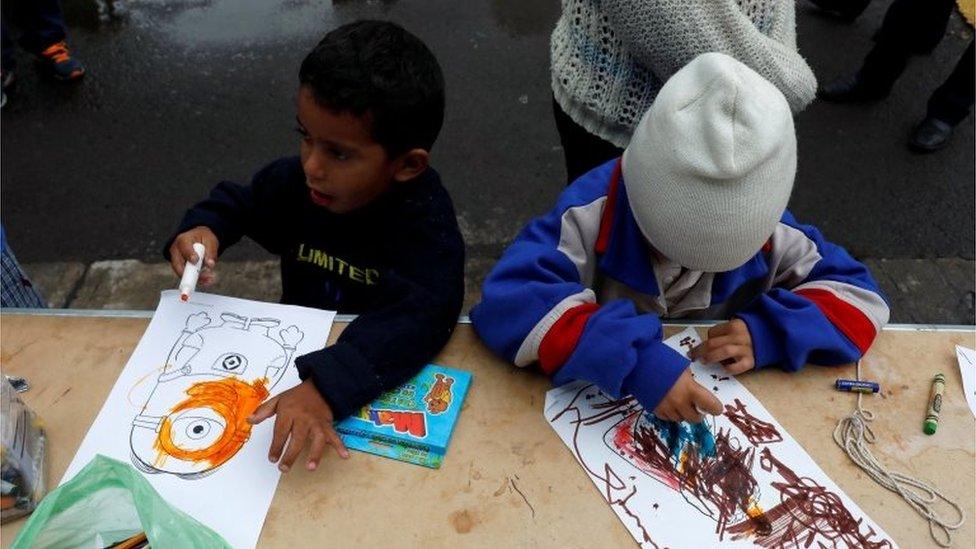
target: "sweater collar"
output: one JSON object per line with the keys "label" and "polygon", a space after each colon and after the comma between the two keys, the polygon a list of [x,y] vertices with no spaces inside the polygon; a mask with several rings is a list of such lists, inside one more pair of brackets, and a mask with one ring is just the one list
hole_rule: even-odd
{"label": "sweater collar", "polygon": [[643,293],[654,295],[659,295],[659,289],[654,274],[652,251],[636,223],[628,201],[625,185],[618,163],[614,171],[608,192],[607,205],[601,227],[598,252],[602,252],[599,262],[599,269],[607,275]]}

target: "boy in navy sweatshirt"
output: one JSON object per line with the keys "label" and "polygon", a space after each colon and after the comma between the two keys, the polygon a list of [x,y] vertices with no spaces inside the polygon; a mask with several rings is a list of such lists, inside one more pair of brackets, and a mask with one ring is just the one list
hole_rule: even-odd
{"label": "boy in navy sweatshirt", "polygon": [[623,156],[585,174],[566,189],[552,212],[529,223],[484,282],[482,302],[471,312],[475,329],[490,348],[518,366],[537,364],[559,384],[578,379],[593,382],[614,397],[631,394],[663,420],[701,422],[702,412],[720,414],[723,406],[710,391],[693,381],[686,358],[662,343],[661,318],[732,319],[708,330],[708,339],[690,353],[707,363],[722,363],[730,374],[775,365],[795,371],[807,363],[842,364],[859,360],[888,318],[888,308],[866,268],[810,226],[800,225],[786,209],[796,170],[796,142],[790,108],[780,91],[753,71],[725,54],[709,53],[696,58],[667,82],[637,128]]}
{"label": "boy in navy sweatshirt", "polygon": [[304,60],[299,73],[296,126],[300,139],[300,157],[280,158],[258,172],[248,186],[223,181],[188,212],[164,252],[179,277],[187,261],[197,261],[192,245],[200,241],[206,248],[204,283],[211,277],[218,255],[246,235],[281,259],[282,302],[359,314],[332,346],[295,359],[302,383],[261,405],[249,419],[255,424],[277,415],[269,459],[287,473],[304,447],[309,446],[307,469],[315,470],[327,444],[345,458],[348,454],[331,424],[411,377],[443,347],[452,332],[462,305],[464,248],[451,201],[429,161],[429,152],[441,128],[444,111],[444,79],[435,57],[419,39],[393,23],[361,20],[329,32]]}

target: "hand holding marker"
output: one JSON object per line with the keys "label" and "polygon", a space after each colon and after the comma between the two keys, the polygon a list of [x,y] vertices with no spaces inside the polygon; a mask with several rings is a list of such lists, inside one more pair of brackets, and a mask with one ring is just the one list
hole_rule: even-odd
{"label": "hand holding marker", "polygon": [[[214,271],[219,245],[216,235],[208,228],[204,226],[198,226],[179,234],[172,243],[169,249],[170,263],[174,273],[182,279],[186,267],[193,263],[197,263],[200,257],[203,257],[203,262],[198,270],[198,284],[205,286],[214,282],[216,275]],[[194,245],[202,243],[204,252],[200,252]]]}
{"label": "hand holding marker", "polygon": [[195,290],[198,279],[203,266],[206,250],[203,244],[198,242],[193,244],[193,248],[198,260],[194,263],[187,261],[185,265],[183,273],[179,286],[181,301],[185,302],[189,300],[190,294]]}

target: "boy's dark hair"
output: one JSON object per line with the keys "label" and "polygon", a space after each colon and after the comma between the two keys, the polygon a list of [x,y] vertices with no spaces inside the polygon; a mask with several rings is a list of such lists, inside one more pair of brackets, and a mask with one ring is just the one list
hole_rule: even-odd
{"label": "boy's dark hair", "polygon": [[317,103],[330,110],[370,116],[372,136],[392,157],[414,148],[431,149],[443,123],[445,98],[442,71],[435,57],[422,41],[398,25],[385,21],[364,20],[342,26],[328,33],[302,62],[299,75],[301,85],[309,86]]}

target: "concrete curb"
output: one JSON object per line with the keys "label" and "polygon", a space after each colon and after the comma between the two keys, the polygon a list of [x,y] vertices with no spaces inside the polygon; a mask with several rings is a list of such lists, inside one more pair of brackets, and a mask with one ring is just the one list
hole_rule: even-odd
{"label": "concrete curb", "polygon": [[[167,263],[146,263],[136,260],[98,261],[87,266],[79,262],[26,264],[24,268],[53,308],[128,310],[150,310],[155,308],[160,290],[176,288],[177,280]],[[888,299],[892,309],[891,323],[974,325],[974,301],[976,282],[976,261],[954,258],[933,259],[881,259],[865,261]],[[277,301],[281,294],[280,278],[277,260],[259,261],[221,262],[217,268],[218,279],[208,292],[264,301]],[[480,299],[480,285],[494,263],[494,258],[473,257],[468,260],[464,314]]]}

